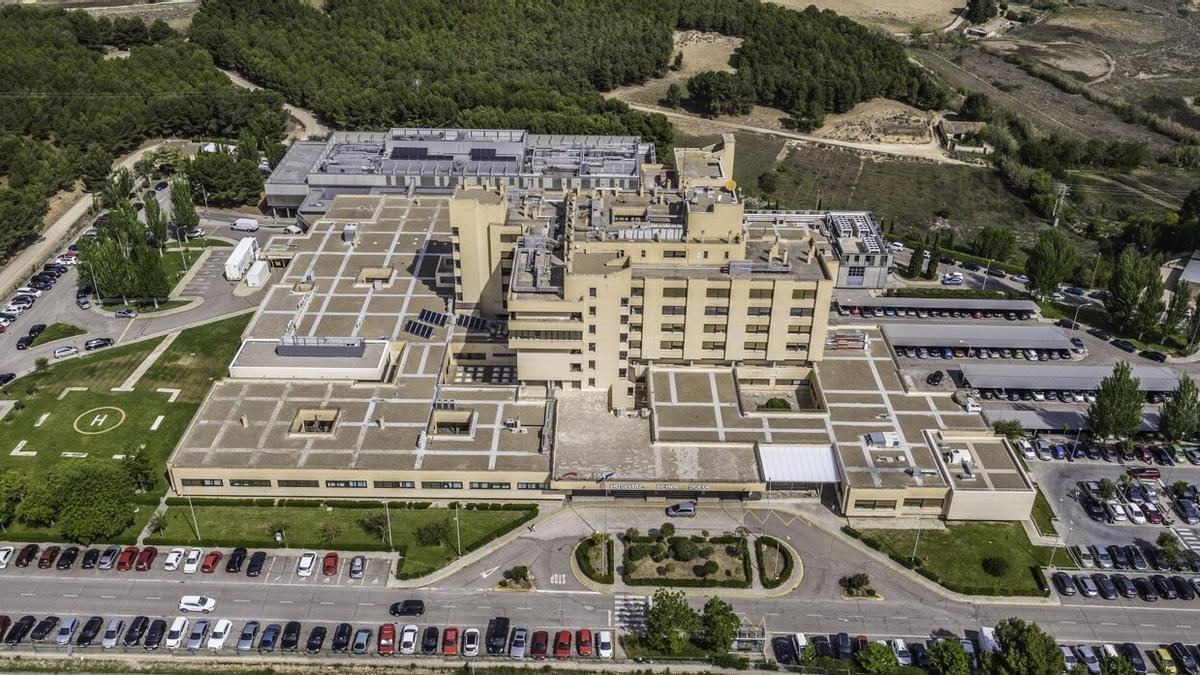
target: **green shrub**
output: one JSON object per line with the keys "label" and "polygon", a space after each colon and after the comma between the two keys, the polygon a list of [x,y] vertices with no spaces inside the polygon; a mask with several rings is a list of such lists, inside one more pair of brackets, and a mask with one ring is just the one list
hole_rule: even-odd
{"label": "green shrub", "polygon": [[676,537],[670,540],[671,555],[676,560],[682,562],[689,562],[697,558],[700,554],[699,546],[688,538]]}
{"label": "green shrub", "polygon": [[614,559],[614,544],[610,539],[603,542],[607,550],[607,569],[603,572],[593,569],[590,560],[591,548],[599,544],[591,538],[586,538],[576,547],[575,552],[576,561],[583,573],[589,578],[598,583],[607,584],[614,584]]}
{"label": "green shrub", "polygon": [[[766,535],[756,538],[756,555],[760,581],[765,589],[777,588],[790,578],[794,570],[795,562],[789,550],[779,541]],[[769,578],[767,569],[764,564],[765,550],[768,546],[778,551],[782,557],[782,568],[776,571],[776,576]]]}
{"label": "green shrub", "polygon": [[791,403],[786,399],[778,397],[772,397],[763,403],[757,406],[757,410],[776,411],[790,411],[792,408]]}
{"label": "green shrub", "polygon": [[999,556],[991,556],[983,559],[981,563],[983,570],[988,574],[993,577],[999,578],[1005,576],[1009,568],[1009,563],[1007,559]]}

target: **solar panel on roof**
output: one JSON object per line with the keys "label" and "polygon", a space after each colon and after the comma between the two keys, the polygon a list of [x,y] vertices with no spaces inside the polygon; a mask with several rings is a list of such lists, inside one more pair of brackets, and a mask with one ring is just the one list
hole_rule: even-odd
{"label": "solar panel on roof", "polygon": [[473,330],[482,331],[487,330],[488,325],[487,321],[478,317],[467,315],[458,315],[455,322],[460,326],[466,327],[469,330]]}
{"label": "solar panel on roof", "polygon": [[423,339],[427,339],[432,335],[433,329],[432,327],[414,320],[408,320],[405,325],[405,331]]}
{"label": "solar panel on roof", "polygon": [[443,326],[446,324],[449,317],[445,314],[426,309],[422,309],[419,313],[419,320],[428,324],[439,326]]}

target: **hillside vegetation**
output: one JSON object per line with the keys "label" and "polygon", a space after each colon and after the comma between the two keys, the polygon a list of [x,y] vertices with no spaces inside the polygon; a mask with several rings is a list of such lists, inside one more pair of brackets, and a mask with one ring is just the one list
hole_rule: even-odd
{"label": "hillside vegetation", "polygon": [[672,58],[672,30],[714,31],[743,38],[737,74],[722,73],[711,89],[782,109],[801,119],[843,111],[862,100],[882,95],[925,106],[942,104],[943,91],[908,59],[899,43],[830,12],[790,10],[752,0],[534,0],[516,3],[505,0],[329,0],[321,11],[296,0],[207,0],[191,25],[192,40],[207,47],[221,64],[236,70],[344,128],[376,128],[389,125],[452,125],[530,129],[535,132],[637,134],[656,142],[662,151],[671,143],[672,129],[664,117],[631,111],[623,102],[604,99],[598,92],[663,74]]}

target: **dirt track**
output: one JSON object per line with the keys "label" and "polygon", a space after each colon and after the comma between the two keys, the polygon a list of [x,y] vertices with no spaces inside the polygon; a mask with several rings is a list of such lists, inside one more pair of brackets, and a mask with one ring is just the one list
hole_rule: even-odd
{"label": "dirt track", "polygon": [[[319,122],[314,114],[307,110],[285,103],[284,107],[297,125],[289,130],[287,138],[301,140],[311,137],[322,137],[328,134],[330,129]],[[262,89],[236,72],[221,69],[224,74],[237,86],[253,90]]]}

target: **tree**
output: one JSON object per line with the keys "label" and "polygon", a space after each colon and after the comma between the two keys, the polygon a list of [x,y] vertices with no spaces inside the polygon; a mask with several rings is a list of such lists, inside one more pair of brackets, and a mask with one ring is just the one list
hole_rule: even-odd
{"label": "tree", "polygon": [[415,533],[416,539],[420,545],[430,547],[445,545],[450,541],[452,528],[448,519],[432,521],[418,527]]}
{"label": "tree", "polygon": [[1159,431],[1170,442],[1174,443],[1192,438],[1200,427],[1200,391],[1194,381],[1186,374],[1181,374],[1175,394],[1161,407],[1160,414]]}
{"label": "tree", "polygon": [[93,192],[103,188],[112,168],[113,154],[98,143],[90,143],[79,157],[79,170],[87,190]]}
{"label": "tree", "polygon": [[1052,294],[1075,267],[1076,259],[1074,246],[1059,229],[1045,229],[1039,233],[1037,242],[1030,251],[1025,266],[1027,275],[1029,279],[1028,286],[1033,293],[1044,297]]}
{"label": "tree", "polygon": [[1114,366],[1113,373],[1102,381],[1094,402],[1089,404],[1086,417],[1093,434],[1100,438],[1126,438],[1132,436],[1140,427],[1145,396],[1140,389],[1140,381],[1132,377],[1129,364],[1121,360]]}
{"label": "tree", "polygon": [[325,547],[332,547],[335,542],[340,535],[342,531],[340,526],[330,523],[322,523],[317,529],[318,541]]}
{"label": "tree", "polygon": [[863,572],[857,572],[842,578],[841,583],[848,595],[860,595],[867,594],[871,591],[869,576]]}
{"label": "tree", "polygon": [[1168,531],[1160,532],[1156,540],[1156,544],[1161,551],[1164,559],[1169,565],[1174,566],[1178,564],[1182,551],[1178,538],[1172,533]]}
{"label": "tree", "polygon": [[167,520],[164,513],[155,513],[146,524],[146,531],[152,534],[158,534],[166,530],[167,524]]}
{"label": "tree", "polygon": [[983,671],[988,675],[1046,675],[1050,673],[1062,673],[1064,669],[1064,659],[1062,653],[1053,638],[1040,629],[1036,623],[1024,621],[1018,618],[1009,618],[998,622],[995,631],[999,652],[984,654]]}
{"label": "tree", "polygon": [[658,529],[660,539],[668,539],[674,536],[676,532],[675,526],[671,523],[667,522],[662,524]]}
{"label": "tree", "polygon": [[16,518],[17,508],[25,495],[29,485],[29,477],[27,473],[16,469],[10,469],[0,474],[0,524],[6,527]]}
{"label": "tree", "polygon": [[123,466],[110,460],[89,458],[56,464],[48,476],[47,483],[60,495],[56,521],[65,539],[86,544],[114,537],[133,523],[133,484]]}
{"label": "tree", "polygon": [[714,71],[706,71],[692,77],[686,82],[690,99],[705,116],[714,117],[721,115],[744,115],[749,113],[754,103],[754,87],[748,79],[730,73]]}
{"label": "tree", "polygon": [[938,267],[941,256],[941,249],[935,246],[930,252],[930,256],[925,268],[923,275],[925,279],[933,279],[937,277]]}
{"label": "tree", "polygon": [[1102,656],[1100,660],[1100,675],[1136,675],[1136,672],[1131,662],[1127,659],[1123,657],[1118,657]]}
{"label": "tree", "polygon": [[688,562],[694,560],[699,554],[699,548],[696,543],[685,537],[680,537],[671,541],[670,546],[673,558],[681,562]]}
{"label": "tree", "polygon": [[1009,567],[1008,559],[1000,556],[990,556],[985,558],[981,561],[981,565],[984,571],[991,576],[997,578],[1003,577],[1008,571]]}
{"label": "tree", "polygon": [[225,152],[199,153],[200,154],[185,164],[184,170],[192,187],[193,200],[200,197],[206,200],[206,206],[220,207],[248,204],[256,204],[259,200],[264,187],[264,180],[258,168],[258,160],[240,159],[236,156]]}
{"label": "tree", "polygon": [[919,245],[913,248],[909,262],[906,269],[906,275],[910,278],[917,278],[921,273],[924,263],[924,248]]}
{"label": "tree", "polygon": [[123,203],[127,203],[135,182],[132,173],[126,168],[122,167],[113,172],[103,184],[97,186],[100,191],[98,198],[101,208],[114,209]]}
{"label": "tree", "polygon": [[977,256],[998,261],[1002,261],[1008,258],[1015,252],[1017,247],[1015,235],[1012,230],[989,225],[980,229],[972,243],[972,249]]}
{"label": "tree", "polygon": [[1158,267],[1153,260],[1144,257],[1131,248],[1127,248],[1118,259],[1109,278],[1109,297],[1104,305],[1120,331],[1128,333],[1142,333],[1155,327],[1162,312],[1162,282]]}
{"label": "tree", "polygon": [[683,63],[683,55],[682,51],[676,53],[672,63],[672,69],[677,71],[682,69]]}
{"label": "tree", "polygon": [[894,653],[887,645],[877,642],[870,642],[865,649],[858,651],[854,657],[856,663],[867,675],[888,675],[897,669],[899,664]]}
{"label": "tree", "polygon": [[1109,500],[1116,498],[1116,486],[1111,479],[1106,478],[1102,478],[1098,484],[1098,493],[1102,499]]}
{"label": "tree", "polygon": [[55,521],[61,502],[61,497],[45,478],[29,484],[21,501],[16,507],[15,512],[16,517],[20,522],[34,527],[47,526]]}
{"label": "tree", "polygon": [[689,642],[692,634],[700,628],[700,620],[695,611],[687,604],[684,594],[680,591],[671,591],[658,588],[652,597],[652,602],[646,610],[645,626],[647,643],[656,650],[670,654],[680,654]]}
{"label": "tree", "polygon": [[153,463],[142,447],[130,452],[126,452],[121,464],[135,489],[145,492],[151,491],[157,483],[157,477],[155,476]]}
{"label": "tree", "polygon": [[931,675],[971,675],[971,659],[959,641],[954,639],[940,639],[928,649],[929,671]]}
{"label": "tree", "polygon": [[186,179],[177,179],[172,181],[170,185],[171,217],[177,228],[187,231],[198,227],[201,222],[196,212],[190,188]]}
{"label": "tree", "polygon": [[968,0],[967,6],[965,12],[965,18],[973,23],[982,23],[998,15],[999,11],[999,7],[996,0]]}
{"label": "tree", "polygon": [[1160,340],[1165,341],[1176,334],[1180,327],[1184,324],[1191,300],[1190,284],[1180,282],[1172,295],[1158,332]]}
{"label": "tree", "polygon": [[709,599],[704,605],[700,620],[701,626],[700,641],[701,645],[711,650],[721,653],[727,652],[734,640],[742,621],[729,604],[714,596]]}
{"label": "tree", "polygon": [[681,106],[683,95],[682,88],[676,83],[671,83],[668,87],[662,102],[666,106],[670,108],[677,108]]}
{"label": "tree", "polygon": [[1025,431],[1019,420],[998,420],[993,423],[993,431],[997,434],[1005,436],[1008,440],[1012,441],[1018,439],[1024,435]]}
{"label": "tree", "polygon": [[260,158],[258,148],[258,140],[250,130],[243,130],[239,135],[235,154],[237,161],[246,161],[251,162],[257,165]]}
{"label": "tree", "polygon": [[147,199],[144,203],[144,215],[148,230],[155,240],[161,256],[163,249],[167,242],[169,236],[169,232],[167,219],[161,208],[160,204],[157,199]]}
{"label": "tree", "polygon": [[988,121],[992,115],[992,105],[989,97],[982,93],[977,92],[968,93],[959,109],[959,116],[964,119],[970,121]]}
{"label": "tree", "polygon": [[373,514],[358,519],[358,523],[361,529],[367,534],[377,538],[381,541],[387,541],[389,533],[388,528],[388,517],[384,514]]}

